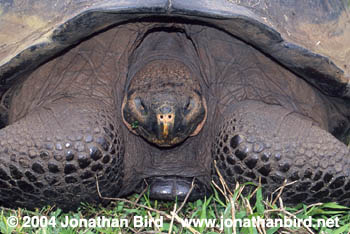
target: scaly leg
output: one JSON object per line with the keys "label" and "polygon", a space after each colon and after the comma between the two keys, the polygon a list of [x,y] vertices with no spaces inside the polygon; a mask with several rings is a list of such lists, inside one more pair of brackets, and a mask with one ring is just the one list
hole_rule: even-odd
{"label": "scaly leg", "polygon": [[[332,201],[338,201],[344,204],[350,204],[350,157],[348,148],[329,133],[317,126],[315,122],[297,113],[287,110],[280,106],[270,105],[255,101],[244,101],[231,108],[225,116],[219,127],[219,131],[212,148],[212,154],[222,175],[232,189],[237,181],[241,182],[252,181],[258,182],[260,176],[264,193],[269,194],[282,185],[286,178],[288,182],[297,181],[294,185],[286,187],[283,196],[285,203],[296,203],[300,202],[309,203]],[[218,176],[214,174],[214,181],[218,183]]]}
{"label": "scaly leg", "polygon": [[96,188],[96,181],[95,176],[97,176],[102,196],[112,196],[118,193],[121,187],[122,180],[122,163],[124,151],[122,138],[113,110],[102,103],[95,100],[76,100],[67,98],[59,100],[49,105],[37,109],[25,117],[10,125],[0,130],[0,205],[11,207],[20,206],[30,208],[40,207],[44,205],[54,205],[66,209],[73,209],[83,202],[91,202],[98,201],[99,197]]}

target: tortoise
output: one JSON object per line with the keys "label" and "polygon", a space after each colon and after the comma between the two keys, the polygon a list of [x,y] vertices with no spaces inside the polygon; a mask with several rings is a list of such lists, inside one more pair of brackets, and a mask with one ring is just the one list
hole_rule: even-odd
{"label": "tortoise", "polygon": [[286,187],[283,196],[285,203],[336,201],[350,205],[350,183],[349,150],[346,145],[349,128],[349,68],[347,63],[350,55],[348,6],[342,1],[289,1],[251,0],[242,2],[233,0],[201,1],[168,0],[116,1],[105,0],[73,1],[33,1],[7,0],[0,3],[0,83],[1,105],[0,154],[0,205],[10,207],[25,207],[30,209],[47,205],[55,205],[64,209],[74,209],[82,202],[102,202],[104,197],[121,197],[139,190],[148,184],[151,198],[167,200],[184,199],[194,182],[194,188],[189,198],[194,200],[211,193],[211,181],[220,184],[219,173],[231,189],[239,182],[260,182],[266,196],[286,182],[296,182]]}

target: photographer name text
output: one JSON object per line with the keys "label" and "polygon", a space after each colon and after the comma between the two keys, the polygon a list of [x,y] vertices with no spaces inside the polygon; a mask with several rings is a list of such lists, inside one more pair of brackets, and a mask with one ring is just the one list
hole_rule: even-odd
{"label": "photographer name text", "polygon": [[[93,218],[77,218],[66,216],[62,219],[58,220],[54,216],[50,217],[44,216],[24,216],[19,220],[16,216],[12,216],[7,219],[7,225],[14,227],[18,225],[24,227],[41,228],[50,227],[93,228],[120,228],[132,226],[136,228],[144,227],[161,228],[163,227],[163,215],[156,218],[144,216],[135,216],[131,219],[100,216]],[[215,227],[221,230],[228,227],[257,227],[257,226],[270,228],[268,227],[318,227],[325,226],[329,228],[339,227],[339,218],[329,219],[322,219],[312,220],[312,217],[304,219],[293,219],[285,217],[278,219],[265,219],[258,217],[253,217],[250,219],[225,219],[221,216],[220,219],[185,219],[181,220],[181,225],[184,227]]]}

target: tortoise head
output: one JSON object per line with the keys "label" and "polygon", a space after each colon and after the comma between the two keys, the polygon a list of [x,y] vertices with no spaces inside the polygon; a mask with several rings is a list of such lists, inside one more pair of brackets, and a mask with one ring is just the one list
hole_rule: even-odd
{"label": "tortoise head", "polygon": [[143,66],[133,77],[125,93],[122,108],[123,121],[132,132],[141,136],[150,142],[162,147],[167,147],[175,145],[183,141],[188,137],[198,134],[205,122],[207,114],[207,109],[205,100],[202,95],[200,86],[198,80],[193,74],[188,67],[181,62],[174,60],[155,60]]}

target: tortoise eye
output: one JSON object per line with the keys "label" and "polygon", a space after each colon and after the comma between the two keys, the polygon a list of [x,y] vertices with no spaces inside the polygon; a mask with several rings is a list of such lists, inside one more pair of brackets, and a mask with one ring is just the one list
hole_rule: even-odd
{"label": "tortoise eye", "polygon": [[186,115],[194,108],[195,104],[193,98],[190,97],[190,99],[189,97],[184,107],[184,114]]}
{"label": "tortoise eye", "polygon": [[146,106],[142,100],[142,99],[138,97],[134,99],[134,103],[137,110],[141,112],[140,113],[143,115],[146,115],[147,114],[147,110]]}

